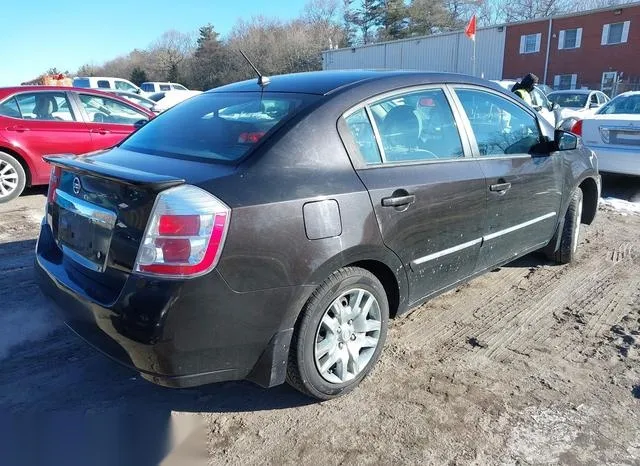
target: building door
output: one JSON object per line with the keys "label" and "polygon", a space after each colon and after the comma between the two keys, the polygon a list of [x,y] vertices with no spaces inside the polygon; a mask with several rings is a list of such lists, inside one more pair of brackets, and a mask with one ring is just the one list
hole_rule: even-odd
{"label": "building door", "polygon": [[614,96],[615,89],[617,82],[617,72],[612,71],[610,72],[604,72],[602,75],[601,87],[601,91],[608,95],[612,97]]}

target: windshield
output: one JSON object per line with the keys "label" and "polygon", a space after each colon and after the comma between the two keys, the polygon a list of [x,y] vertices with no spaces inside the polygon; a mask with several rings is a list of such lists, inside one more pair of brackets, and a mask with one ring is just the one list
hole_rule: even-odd
{"label": "windshield", "polygon": [[548,95],[548,99],[552,101],[554,104],[558,104],[560,107],[577,108],[584,108],[587,102],[588,94],[578,93],[552,93]]}
{"label": "windshield", "polygon": [[600,114],[640,114],[640,94],[635,94],[631,95],[622,95],[618,96],[603,106],[597,113]]}
{"label": "windshield", "polygon": [[279,124],[289,119],[319,97],[314,95],[289,93],[285,94],[267,93],[262,94],[258,93],[204,93],[180,104],[148,123],[126,140],[122,147],[127,150],[158,155],[206,158],[224,162],[235,162],[245,155],[253,146]]}

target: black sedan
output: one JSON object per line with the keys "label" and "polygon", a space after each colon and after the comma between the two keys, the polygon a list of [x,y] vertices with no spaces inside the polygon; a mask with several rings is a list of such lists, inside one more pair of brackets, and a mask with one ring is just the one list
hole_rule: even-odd
{"label": "black sedan", "polygon": [[287,381],[302,392],[322,400],[338,396],[356,387],[378,360],[387,334],[388,320],[469,279],[540,248],[560,264],[574,260],[581,225],[594,221],[601,184],[595,156],[576,136],[553,129],[520,101],[489,82],[457,74],[373,72],[320,72],[272,77],[269,83],[252,80],[221,87],[195,97],[152,120],[116,147],[84,157],[50,157],[52,172],[45,217],[37,246],[36,267],[41,288],[58,306],[67,324],[89,343],[158,384],[179,387],[246,378],[268,388]]}

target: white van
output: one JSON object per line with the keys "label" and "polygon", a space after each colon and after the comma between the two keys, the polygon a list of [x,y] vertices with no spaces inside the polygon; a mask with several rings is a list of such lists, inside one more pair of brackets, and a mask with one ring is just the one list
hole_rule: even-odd
{"label": "white van", "polygon": [[141,88],[125,79],[109,77],[77,77],[73,79],[73,87],[87,88],[104,89],[117,90],[136,93],[140,94],[144,94]]}
{"label": "white van", "polygon": [[177,90],[181,91],[185,91],[189,89],[178,83],[162,82],[145,82],[141,84],[142,90],[147,93],[153,93],[171,91]]}

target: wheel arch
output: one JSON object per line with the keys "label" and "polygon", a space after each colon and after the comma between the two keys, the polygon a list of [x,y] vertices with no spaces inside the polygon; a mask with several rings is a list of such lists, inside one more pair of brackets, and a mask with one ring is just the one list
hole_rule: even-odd
{"label": "wheel arch", "polygon": [[31,169],[25,157],[21,154],[13,149],[8,147],[5,145],[0,145],[0,151],[12,156],[20,163],[23,168],[25,172],[26,177],[26,181],[25,186],[30,188],[32,185],[32,176]]}
{"label": "wheel arch", "polygon": [[598,185],[594,178],[590,177],[587,177],[580,182],[578,186],[582,191],[583,195],[583,206],[582,219],[581,223],[589,225],[592,223],[595,218],[598,207],[599,193]]}

